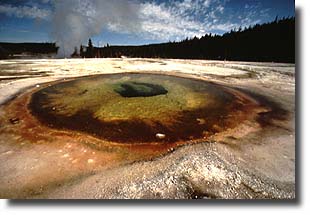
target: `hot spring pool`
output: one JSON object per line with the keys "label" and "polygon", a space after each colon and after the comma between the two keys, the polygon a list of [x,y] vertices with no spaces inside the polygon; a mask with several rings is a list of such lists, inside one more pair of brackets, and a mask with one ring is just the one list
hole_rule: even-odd
{"label": "hot spring pool", "polygon": [[105,140],[122,143],[170,142],[190,140],[204,138],[233,126],[240,120],[240,113],[248,108],[247,100],[235,95],[233,90],[210,82],[189,78],[155,74],[138,74],[128,73],[122,74],[100,75],[75,79],[70,81],[62,82],[41,89],[33,94],[29,106],[31,112],[39,121],[52,128],[73,130],[86,133]]}

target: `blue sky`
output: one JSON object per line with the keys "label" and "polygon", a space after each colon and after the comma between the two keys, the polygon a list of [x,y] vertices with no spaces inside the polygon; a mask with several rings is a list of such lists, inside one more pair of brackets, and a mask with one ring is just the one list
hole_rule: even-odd
{"label": "blue sky", "polygon": [[130,45],[155,43],[169,41],[178,41],[188,37],[198,36],[199,37],[207,33],[212,33],[221,34],[236,28],[272,21],[277,15],[280,17],[295,16],[295,6],[293,0],[182,0],[175,1],[155,0],[134,0],[130,1],[122,0],[107,1],[93,0],[74,0],[69,1],[47,0],[0,0],[0,41],[11,42],[49,42],[59,40],[60,36],[69,32],[68,37],[78,40],[79,43],[85,43],[88,37],[92,37],[95,45],[112,44],[132,44]]}

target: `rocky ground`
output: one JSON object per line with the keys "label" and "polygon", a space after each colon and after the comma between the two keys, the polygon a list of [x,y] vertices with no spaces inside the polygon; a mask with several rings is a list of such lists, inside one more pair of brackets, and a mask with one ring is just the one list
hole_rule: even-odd
{"label": "rocky ground", "polygon": [[[136,59],[123,58],[125,59],[82,59],[42,60],[0,60],[0,198],[218,198],[231,199],[240,198],[259,199],[263,198],[290,199],[295,198],[295,65],[288,64],[239,62],[191,60]],[[176,147],[154,157],[137,160],[129,154],[120,156],[112,146],[111,153],[105,154],[86,144],[82,145],[72,137],[58,139],[53,131],[45,130],[52,137],[43,141],[32,142],[30,137],[26,140],[19,135],[14,127],[19,121],[7,117],[17,111],[9,108],[24,94],[42,86],[46,83],[80,76],[111,73],[134,72],[143,72],[162,73],[197,78],[233,87],[252,96],[271,108],[271,112],[260,117],[265,123],[247,121],[222,135],[215,136],[207,141],[201,141]],[[33,127],[18,131],[29,136],[38,136],[40,125],[33,124]],[[20,110],[26,112],[26,108],[24,104]],[[74,137],[79,138],[82,133]]]}

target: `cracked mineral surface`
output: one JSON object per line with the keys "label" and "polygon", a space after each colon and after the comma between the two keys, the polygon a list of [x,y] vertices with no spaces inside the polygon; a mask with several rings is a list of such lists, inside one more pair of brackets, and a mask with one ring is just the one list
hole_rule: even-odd
{"label": "cracked mineral surface", "polygon": [[[295,199],[295,65],[291,64],[187,60],[152,59],[127,59],[0,60],[0,197],[13,199],[26,198],[68,198],[149,199],[158,198],[181,199],[213,198],[226,199]],[[224,87],[235,99],[240,108],[226,115],[226,121],[222,118],[216,123],[212,121],[212,131],[208,133],[209,127],[203,126],[211,122],[205,115],[198,117],[195,121],[197,128],[203,128],[198,136],[178,139],[168,142],[170,126],[164,133],[155,129],[152,141],[143,142],[109,139],[105,135],[99,136],[94,133],[69,127],[56,127],[52,121],[42,121],[33,113],[29,104],[35,92],[41,92],[60,83],[69,83],[79,77],[112,74],[125,75],[133,73],[160,75],[203,81]],[[146,96],[145,92],[163,97],[169,95],[169,82],[138,84],[127,81],[125,87],[135,87],[133,93]],[[106,117],[106,110],[93,105],[87,101],[95,116]],[[42,102],[42,107],[49,107],[51,113],[65,113],[55,105],[45,106]],[[84,102],[83,97],[91,93],[91,89],[80,89],[78,97]],[[69,99],[63,99],[61,105],[71,109],[76,107],[65,102]],[[168,110],[176,110],[173,102],[171,108],[166,106]],[[159,89],[159,93],[154,93],[154,86]],[[142,98],[131,97],[126,99],[138,100]],[[188,129],[177,128],[184,133]],[[153,113],[144,117],[150,117]]]}

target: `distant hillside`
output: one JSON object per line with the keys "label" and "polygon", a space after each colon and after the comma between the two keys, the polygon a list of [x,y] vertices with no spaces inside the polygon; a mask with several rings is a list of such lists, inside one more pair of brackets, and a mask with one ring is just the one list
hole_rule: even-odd
{"label": "distant hillside", "polygon": [[236,29],[222,35],[215,35],[207,34],[201,38],[197,38],[187,39],[180,42],[173,42],[158,44],[154,44],[139,46],[110,46],[102,48],[92,48],[95,50],[87,53],[94,53],[90,56],[82,52],[81,57],[116,57],[125,56],[129,57],[166,58],[191,59],[231,60],[250,61],[290,62],[288,63],[295,63],[295,17],[278,20],[277,18],[272,22],[264,24],[252,26],[244,29]]}
{"label": "distant hillside", "polygon": [[35,55],[36,54],[44,54],[57,53],[58,48],[55,43],[6,43],[0,42],[0,59],[4,59],[13,57],[14,55],[26,53]]}

